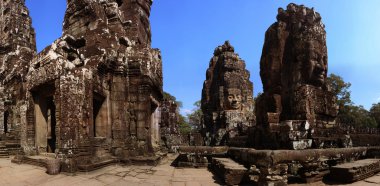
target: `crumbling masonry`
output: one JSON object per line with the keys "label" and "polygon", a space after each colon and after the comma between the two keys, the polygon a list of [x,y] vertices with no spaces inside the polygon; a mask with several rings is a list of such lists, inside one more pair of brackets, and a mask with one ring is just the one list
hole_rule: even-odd
{"label": "crumbling masonry", "polygon": [[1,0],[1,44],[0,48],[1,70],[1,84],[3,89],[1,97],[1,133],[19,132],[16,136],[22,137],[19,141],[24,153],[28,155],[56,152],[63,161],[63,168],[71,170],[117,157],[120,161],[128,161],[133,157],[154,157],[159,149],[160,133],[159,135],[160,103],[162,96],[162,67],[160,50],[151,48],[151,35],[149,17],[152,0],[68,0],[63,27],[63,35],[36,56],[35,36],[24,0]]}

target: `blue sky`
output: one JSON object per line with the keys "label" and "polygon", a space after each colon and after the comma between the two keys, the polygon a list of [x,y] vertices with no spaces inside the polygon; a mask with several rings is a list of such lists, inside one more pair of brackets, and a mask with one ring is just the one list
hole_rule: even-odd
{"label": "blue sky", "polygon": [[[152,47],[160,49],[162,53],[164,80],[164,90],[170,93],[183,103],[182,113],[193,109],[193,103],[201,98],[201,92],[206,70],[215,48],[226,40],[230,40],[236,51],[246,63],[248,69],[251,73],[251,79],[254,84],[254,95],[262,91],[262,85],[259,73],[259,63],[266,29],[276,21],[277,9],[281,7],[285,8],[288,3],[292,2],[314,8],[319,12],[326,27],[329,62],[329,73],[334,73],[343,77],[345,81],[351,83],[352,99],[354,103],[369,109],[373,103],[380,102],[380,10],[380,0],[312,0],[306,1],[296,0],[292,1],[282,0],[154,0],[151,15],[152,37]],[[37,46],[39,51],[51,43],[61,35],[63,18],[67,0],[26,0],[37,36]]]}

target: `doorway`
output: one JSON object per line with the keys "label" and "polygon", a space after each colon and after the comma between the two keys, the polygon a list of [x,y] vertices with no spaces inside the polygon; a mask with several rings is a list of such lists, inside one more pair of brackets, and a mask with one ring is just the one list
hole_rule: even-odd
{"label": "doorway", "polygon": [[38,91],[32,92],[35,108],[35,137],[36,147],[41,151],[49,153],[54,153],[56,149],[56,143],[57,145],[56,136],[56,108],[54,100],[54,94],[55,90],[54,85],[43,85],[45,86],[38,87]]}
{"label": "doorway", "polygon": [[9,113],[10,112],[6,111],[4,113],[4,122],[3,124],[4,126],[3,125],[4,133],[8,133],[8,123]]}
{"label": "doorway", "polygon": [[94,92],[93,95],[93,131],[94,137],[107,137],[108,123],[108,110],[105,97],[99,94]]}

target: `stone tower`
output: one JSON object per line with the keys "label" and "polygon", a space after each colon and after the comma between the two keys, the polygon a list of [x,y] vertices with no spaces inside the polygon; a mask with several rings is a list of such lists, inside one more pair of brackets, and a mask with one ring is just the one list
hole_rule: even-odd
{"label": "stone tower", "polygon": [[116,34],[119,36],[126,36],[133,44],[145,46],[150,46],[151,42],[151,33],[149,17],[150,15],[150,8],[152,4],[152,0],[105,0],[107,1],[77,0],[75,1],[67,0],[67,8],[65,16],[64,29],[64,34],[68,34],[74,36],[91,36],[91,33],[98,32],[97,29],[103,29],[107,24],[108,31],[111,34]]}
{"label": "stone tower", "polygon": [[31,20],[29,16],[29,12],[25,5],[25,0],[15,0],[11,1],[9,0],[7,1],[1,1],[0,6],[1,10],[0,19],[0,66],[0,79],[2,84],[8,84],[12,81],[16,82],[20,80],[24,80],[31,59],[36,52],[35,32],[31,25]]}
{"label": "stone tower", "polygon": [[20,135],[21,125],[26,123],[25,112],[25,106],[26,90],[23,83],[26,81],[26,75],[32,58],[36,53],[35,31],[32,27],[28,9],[26,8],[24,0],[5,0],[0,2],[0,8],[1,12],[0,17],[0,135],[7,133],[2,139],[19,139]]}
{"label": "stone tower", "polygon": [[204,121],[206,128],[208,141],[206,140],[207,145],[224,145],[229,139],[245,132],[249,126],[254,125],[253,105],[253,101],[252,97],[253,93],[253,83],[249,80],[250,74],[245,68],[245,63],[234,51],[234,49],[227,40],[223,45],[216,48],[206,73],[206,79],[203,86],[202,94],[201,107],[204,114]]}
{"label": "stone tower", "polygon": [[326,82],[327,74],[328,62],[326,42],[326,33],[319,13],[312,8],[308,8],[302,5],[296,5],[292,3],[288,5],[286,10],[279,8],[277,18],[277,22],[270,26],[266,32],[260,65],[260,74],[263,84],[264,92],[259,98],[257,102],[256,113],[258,124],[275,129],[279,123],[286,123],[290,126],[291,130],[304,130],[304,135],[296,138],[310,138],[314,128],[324,128],[334,125],[337,113],[336,98],[329,90]]}
{"label": "stone tower", "polygon": [[116,158],[122,161],[130,161],[134,158],[141,160],[155,158],[160,148],[160,132],[159,128],[160,120],[160,102],[162,98],[162,68],[161,55],[159,49],[152,49],[150,44],[151,37],[149,19],[151,0],[68,0],[66,13],[64,18],[63,35],[31,59],[31,64],[27,74],[25,84],[27,104],[25,110],[27,119],[22,132],[24,136],[21,141],[26,154],[55,153],[63,154],[66,158],[62,167],[63,171],[73,171],[101,163],[105,161],[110,162]]}

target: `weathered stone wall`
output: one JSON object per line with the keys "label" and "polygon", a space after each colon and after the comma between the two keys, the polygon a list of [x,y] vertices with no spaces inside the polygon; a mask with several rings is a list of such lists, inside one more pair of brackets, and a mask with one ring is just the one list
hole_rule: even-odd
{"label": "weathered stone wall", "polygon": [[[160,134],[160,102],[162,98],[162,64],[159,50],[150,48],[151,39],[149,19],[151,0],[128,1],[111,0],[101,1],[80,0],[78,1],[68,1],[63,30],[63,36],[59,38],[52,44],[36,55],[35,50],[34,32],[30,25],[30,19],[23,1],[2,2],[1,7],[11,7],[10,13],[2,14],[1,21],[12,22],[7,29],[2,28],[0,36],[2,40],[0,57],[3,64],[1,78],[4,87],[5,82],[15,87],[10,91],[19,92],[16,97],[11,94],[2,94],[3,100],[13,99],[9,109],[17,115],[11,117],[16,119],[10,122],[21,126],[21,145],[27,154],[32,154],[46,152],[57,152],[65,161],[64,169],[75,170],[75,161],[82,163],[88,163],[101,160],[109,154],[125,160],[133,156],[152,156],[159,150]],[[5,101],[1,101],[0,108],[3,113],[7,106]],[[17,80],[22,79],[19,84],[12,82],[12,78]],[[1,114],[0,119],[5,117]]]}
{"label": "weathered stone wall", "polygon": [[28,9],[26,8],[24,0],[14,0],[10,1],[0,1],[0,7],[1,11],[0,16],[0,85],[1,89],[0,98],[0,132],[1,140],[13,143],[20,143],[19,141],[22,137],[19,131],[26,131],[26,104],[25,100],[26,94],[26,89],[23,83],[25,82],[25,78],[31,59],[36,52],[35,33],[32,27]]}
{"label": "weathered stone wall", "polygon": [[228,139],[245,132],[248,127],[253,125],[255,120],[253,112],[253,85],[249,78],[250,74],[245,68],[245,62],[235,53],[233,48],[227,40],[224,45],[217,47],[214,52],[214,57],[211,59],[209,67],[206,73],[206,80],[205,80],[202,92],[202,103],[201,107],[204,114],[204,119],[208,134],[205,134],[209,137],[207,145],[224,145]]}
{"label": "weathered stone wall", "polygon": [[161,118],[160,127],[161,137],[162,147],[167,150],[172,151],[174,146],[178,146],[184,144],[183,137],[185,137],[185,135],[181,134],[179,130],[179,121],[180,123],[179,114],[179,108],[176,102],[172,100],[168,99],[164,99],[161,103],[160,109],[161,111]]}

